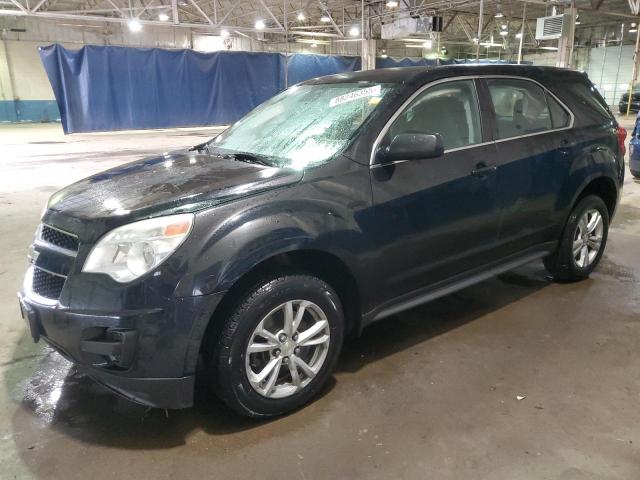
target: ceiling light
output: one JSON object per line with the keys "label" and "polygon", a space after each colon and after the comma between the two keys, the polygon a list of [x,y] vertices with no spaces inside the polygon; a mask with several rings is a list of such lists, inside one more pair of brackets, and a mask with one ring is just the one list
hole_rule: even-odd
{"label": "ceiling light", "polygon": [[140,22],[137,18],[131,18],[127,23],[128,27],[131,32],[137,32],[141,31],[142,27],[141,23]]}
{"label": "ceiling light", "polygon": [[635,28],[637,25],[636,23],[631,23],[631,28]]}
{"label": "ceiling light", "polygon": [[259,30],[260,30],[265,28],[265,24],[263,20],[257,20],[255,23],[255,28]]}
{"label": "ceiling light", "polygon": [[163,21],[164,22],[169,20],[169,17],[167,13],[163,12],[161,12],[158,16],[159,21]]}
{"label": "ceiling light", "polygon": [[502,24],[501,27],[502,30],[507,30],[507,26],[506,24]]}
{"label": "ceiling light", "polygon": [[320,18],[321,22],[326,23],[327,23],[331,21],[331,18],[326,14],[322,14],[324,15]]}
{"label": "ceiling light", "polygon": [[504,30],[502,30],[501,32],[500,30],[500,35],[502,36],[506,36],[508,35],[508,31]]}
{"label": "ceiling light", "polygon": [[303,12],[299,12],[297,16],[297,20],[299,21],[303,21],[305,20],[305,16]]}
{"label": "ceiling light", "polygon": [[316,48],[318,46],[317,43],[316,44],[315,42],[311,44],[312,49],[313,48]]}
{"label": "ceiling light", "polygon": [[472,39],[473,43],[478,43],[479,40],[478,37],[473,37]]}
{"label": "ceiling light", "polygon": [[220,31],[220,36],[223,37],[227,37],[229,36],[229,32],[226,30],[224,29]]}
{"label": "ceiling light", "polygon": [[433,41],[430,39],[428,39],[423,43],[423,47],[427,49],[431,49],[433,46]]}
{"label": "ceiling light", "polygon": [[515,37],[518,39],[522,38],[522,34],[523,33],[519,32],[517,33],[516,33]]}
{"label": "ceiling light", "polygon": [[359,36],[360,34],[359,28],[356,26],[352,26],[349,31],[349,35],[355,37]]}
{"label": "ceiling light", "polygon": [[503,18],[504,16],[502,12],[500,11],[499,11],[495,14],[495,18]]}
{"label": "ceiling light", "polygon": [[381,58],[388,58],[388,55],[386,53],[382,53],[381,56]]}
{"label": "ceiling light", "polygon": [[386,2],[386,6],[390,8],[394,8],[398,6],[398,1],[394,0],[390,0]]}
{"label": "ceiling light", "polygon": [[630,33],[637,33],[638,31],[638,29],[637,28],[633,28],[628,31]]}

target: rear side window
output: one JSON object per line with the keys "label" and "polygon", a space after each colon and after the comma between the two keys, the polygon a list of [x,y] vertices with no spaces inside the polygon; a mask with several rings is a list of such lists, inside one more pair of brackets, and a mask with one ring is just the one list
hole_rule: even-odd
{"label": "rear side window", "polygon": [[391,126],[387,135],[386,141],[390,142],[396,135],[406,133],[419,133],[440,134],[442,138],[445,149],[453,149],[480,143],[482,139],[480,116],[474,82],[470,80],[461,80],[442,83],[429,88],[415,98],[411,103],[400,115]]}
{"label": "rear side window", "polygon": [[535,83],[524,80],[512,79],[486,79],[496,115],[497,130],[498,138],[503,139],[549,130],[553,128],[552,118],[547,101],[545,91]]}
{"label": "rear side window", "polygon": [[566,109],[560,105],[560,103],[551,95],[547,92],[545,92],[546,100],[549,108],[551,119],[552,128],[554,129],[568,127],[570,124],[570,116]]}

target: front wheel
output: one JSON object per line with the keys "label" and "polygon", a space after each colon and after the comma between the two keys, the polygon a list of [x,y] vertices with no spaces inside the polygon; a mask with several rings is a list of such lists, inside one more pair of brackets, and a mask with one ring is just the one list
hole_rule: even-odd
{"label": "front wheel", "polygon": [[332,373],[342,346],[344,331],[344,318],[340,298],[329,285],[317,278],[305,275],[285,275],[262,282],[244,295],[236,308],[226,320],[214,348],[215,390],[220,398],[233,409],[241,414],[252,417],[266,417],[284,414],[299,408],[317,394]]}
{"label": "front wheel", "polygon": [[601,198],[593,194],[582,199],[573,209],[568,219],[558,247],[556,251],[544,259],[545,266],[549,272],[553,274],[556,280],[565,281],[575,281],[587,278],[597,265],[604,251],[608,235],[609,221],[608,209]]}

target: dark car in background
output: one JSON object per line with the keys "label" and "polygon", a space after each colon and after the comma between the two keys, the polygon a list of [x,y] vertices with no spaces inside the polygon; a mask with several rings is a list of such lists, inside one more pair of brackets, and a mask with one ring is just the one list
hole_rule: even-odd
{"label": "dark car in background", "polygon": [[179,408],[192,406],[196,373],[233,409],[247,416],[264,417],[287,413],[314,398],[331,374],[346,337],[359,334],[366,325],[540,258],[558,281],[585,279],[600,261],[624,178],[624,133],[586,75],[575,71],[536,67],[499,65],[391,69],[340,74],[303,82],[267,101],[206,144],[120,166],[72,184],[51,196],[38,229],[19,302],[34,340],[43,339],[94,379],[131,399],[154,407]]}
{"label": "dark car in background", "polygon": [[622,93],[618,106],[620,114],[627,114],[627,110],[629,109],[629,113],[636,113],[640,112],[640,90],[635,90],[635,88],[632,92],[630,106],[629,103],[629,92]]}
{"label": "dark car in background", "polygon": [[629,168],[632,175],[636,178],[640,179],[640,113],[636,118],[635,125],[629,143],[630,147],[629,158]]}

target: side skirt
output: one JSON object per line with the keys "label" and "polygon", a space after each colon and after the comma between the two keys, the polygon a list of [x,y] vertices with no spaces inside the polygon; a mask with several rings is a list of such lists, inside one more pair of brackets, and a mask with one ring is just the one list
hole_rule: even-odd
{"label": "side skirt", "polygon": [[378,307],[363,315],[361,329],[374,322],[436,299],[445,296],[503,273],[546,256],[555,249],[557,242],[549,242],[510,256],[500,261],[456,276],[434,285],[430,285],[411,292]]}

